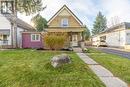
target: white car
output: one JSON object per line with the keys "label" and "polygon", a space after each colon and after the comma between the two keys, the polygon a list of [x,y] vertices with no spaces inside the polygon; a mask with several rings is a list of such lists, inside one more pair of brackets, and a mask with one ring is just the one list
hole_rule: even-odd
{"label": "white car", "polygon": [[107,44],[105,40],[100,40],[102,41],[97,41],[97,47],[101,46],[106,47],[107,47]]}

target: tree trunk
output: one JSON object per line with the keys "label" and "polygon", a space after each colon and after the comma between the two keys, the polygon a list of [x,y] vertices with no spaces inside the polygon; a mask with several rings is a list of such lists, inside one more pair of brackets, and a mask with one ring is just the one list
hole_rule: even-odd
{"label": "tree trunk", "polygon": [[17,48],[17,0],[14,0],[14,12],[13,13],[14,17],[13,15],[14,21],[13,34],[13,48]]}

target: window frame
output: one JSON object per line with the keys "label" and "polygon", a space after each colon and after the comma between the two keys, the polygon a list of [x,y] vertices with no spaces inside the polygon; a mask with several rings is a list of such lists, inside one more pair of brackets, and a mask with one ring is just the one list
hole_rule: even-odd
{"label": "window frame", "polygon": [[[40,34],[31,34],[31,42],[35,42],[40,41]],[[38,40],[37,38],[38,35]],[[33,38],[34,36],[34,40]]]}
{"label": "window frame", "polygon": [[[63,18],[61,21],[61,27],[68,27],[69,26],[69,22],[68,18]],[[66,24],[65,25],[65,23],[66,23]]]}

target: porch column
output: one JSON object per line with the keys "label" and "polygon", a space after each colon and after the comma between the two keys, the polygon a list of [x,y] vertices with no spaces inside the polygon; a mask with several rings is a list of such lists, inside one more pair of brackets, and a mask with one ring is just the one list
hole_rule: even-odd
{"label": "porch column", "polygon": [[72,45],[72,37],[73,39],[72,34],[72,30],[70,33],[70,47],[74,47]]}
{"label": "porch column", "polygon": [[81,48],[84,48],[85,46],[85,42],[84,44],[85,39],[84,32],[82,32],[82,41],[80,43]]}
{"label": "porch column", "polygon": [[70,40],[72,43],[72,30],[71,33],[71,40]]}
{"label": "porch column", "polygon": [[82,31],[82,41],[85,41],[84,31],[83,33]]}

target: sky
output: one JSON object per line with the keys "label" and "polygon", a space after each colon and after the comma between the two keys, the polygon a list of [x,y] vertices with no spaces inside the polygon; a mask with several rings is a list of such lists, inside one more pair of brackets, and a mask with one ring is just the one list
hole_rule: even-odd
{"label": "sky", "polygon": [[[130,0],[43,0],[42,3],[43,1],[43,6],[47,6],[47,8],[41,12],[41,15],[48,20],[64,5],[67,5],[73,12],[83,23],[84,25],[89,26],[87,27],[91,30],[93,26],[93,24],[95,20],[95,18],[98,12],[101,11],[104,16],[106,16],[107,20],[107,25],[110,26],[115,23],[116,25],[116,23],[125,22],[130,22]],[[23,20],[29,23],[31,23],[30,20],[32,16],[33,16],[35,15],[27,16],[19,14],[18,16]]]}

